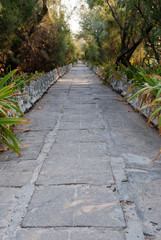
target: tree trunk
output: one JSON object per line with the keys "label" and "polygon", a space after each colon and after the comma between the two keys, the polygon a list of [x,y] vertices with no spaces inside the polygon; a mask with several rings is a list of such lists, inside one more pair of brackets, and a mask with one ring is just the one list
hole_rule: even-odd
{"label": "tree trunk", "polygon": [[[118,65],[120,62],[126,66],[132,65],[129,63],[131,62],[129,62],[132,55],[136,49],[142,42],[146,37],[148,33],[149,34],[153,27],[153,25],[152,25],[150,26],[149,26],[143,34],[131,47],[126,47],[128,48],[123,49],[123,47],[121,47],[122,50],[120,55],[117,57],[116,64]],[[123,46],[124,42],[124,40],[122,43]]]}
{"label": "tree trunk", "polygon": [[47,0],[43,0],[43,11],[44,15],[48,10],[47,5]]}
{"label": "tree trunk", "polygon": [[151,38],[149,34],[147,34],[147,39],[150,44],[150,46],[152,49],[154,53],[156,59],[159,64],[160,61],[160,55],[157,51],[155,47],[155,45],[153,41],[152,42]]}

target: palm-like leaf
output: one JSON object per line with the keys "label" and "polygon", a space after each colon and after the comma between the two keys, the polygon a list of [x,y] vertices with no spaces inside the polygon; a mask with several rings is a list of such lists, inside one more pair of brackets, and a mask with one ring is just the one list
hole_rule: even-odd
{"label": "palm-like leaf", "polygon": [[2,143],[3,143],[20,155],[20,151],[19,144],[20,142],[12,130],[12,126],[18,124],[26,124],[27,122],[21,118],[19,116],[23,114],[18,105],[16,99],[15,101],[16,91],[19,89],[20,85],[24,83],[26,81],[22,81],[21,77],[19,77],[11,82],[11,83],[7,84],[11,77],[12,79],[14,74],[15,74],[16,70],[14,70],[11,72],[2,79],[1,78],[0,85],[0,139]]}

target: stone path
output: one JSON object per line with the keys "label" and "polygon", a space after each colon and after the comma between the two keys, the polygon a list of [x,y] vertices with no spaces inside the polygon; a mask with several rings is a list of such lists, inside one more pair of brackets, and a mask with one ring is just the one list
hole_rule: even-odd
{"label": "stone path", "polygon": [[84,64],[80,63],[54,85],[26,116],[29,121],[36,123],[27,127],[30,131],[24,129],[19,135],[24,145],[22,151],[23,156],[19,158],[14,153],[10,152],[0,155],[0,240],[90,240],[125,240],[161,239],[161,163],[159,159],[154,164],[148,163],[157,153],[161,143],[157,130],[151,128],[147,131],[145,127],[145,120],[128,105],[119,101],[120,96],[107,87],[102,85],[100,81]]}

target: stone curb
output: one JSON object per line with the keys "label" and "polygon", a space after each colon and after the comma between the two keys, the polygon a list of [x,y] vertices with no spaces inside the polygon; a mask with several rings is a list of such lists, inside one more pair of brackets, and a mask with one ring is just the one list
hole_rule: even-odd
{"label": "stone curb", "polygon": [[18,93],[27,93],[26,95],[22,96],[19,97],[18,104],[20,108],[23,113],[27,112],[47,91],[55,82],[71,69],[74,64],[68,64],[68,65],[61,67],[58,68],[51,71],[46,74],[42,75],[42,76],[35,80],[31,80],[31,81],[25,84],[23,92],[19,91]]}

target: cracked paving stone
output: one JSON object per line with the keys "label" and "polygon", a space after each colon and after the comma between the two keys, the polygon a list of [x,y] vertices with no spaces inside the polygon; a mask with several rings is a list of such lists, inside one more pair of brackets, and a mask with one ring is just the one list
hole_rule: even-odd
{"label": "cracked paving stone", "polygon": [[151,169],[152,167],[153,165],[154,167],[155,163],[151,163],[151,159],[147,157],[139,155],[133,154],[127,153],[129,154],[123,154],[123,159],[124,157],[125,161],[126,168],[137,169]]}
{"label": "cracked paving stone", "polygon": [[[128,175],[132,175],[130,177],[131,184],[131,188],[133,192],[134,199],[138,206],[140,215],[142,221],[151,225],[152,230],[154,226],[156,230],[157,228],[161,230],[161,219],[160,215],[161,203],[160,198],[161,200],[161,178],[160,173],[155,173],[152,175],[147,172],[142,175],[141,173],[133,172],[129,172]],[[144,175],[144,180],[143,178]]]}
{"label": "cracked paving stone", "polygon": [[37,181],[37,185],[41,185],[62,184],[85,184],[104,185],[111,186],[114,182],[112,174],[110,169],[104,170],[98,170],[85,169],[79,170],[74,169],[64,168],[61,167],[52,169],[50,165],[44,165],[40,175]]}

